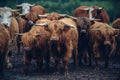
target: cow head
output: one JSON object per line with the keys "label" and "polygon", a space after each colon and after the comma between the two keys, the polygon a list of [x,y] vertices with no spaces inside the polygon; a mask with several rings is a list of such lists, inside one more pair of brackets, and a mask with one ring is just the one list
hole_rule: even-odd
{"label": "cow head", "polygon": [[53,20],[58,20],[62,18],[66,17],[66,14],[60,14],[55,12],[51,12],[53,13],[41,15],[39,14],[38,16],[43,19],[43,18],[47,18],[47,19],[52,21]]}
{"label": "cow head", "polygon": [[[104,28],[99,28],[103,26],[97,26],[99,27],[93,30],[95,30],[95,34],[98,36],[95,36],[96,39],[99,43],[99,45],[103,45],[104,51],[105,53],[110,54],[108,53],[112,54],[110,53],[114,50],[115,38],[115,30],[113,29],[109,26]],[[106,26],[108,25],[106,24],[105,24]]]}
{"label": "cow head", "polygon": [[61,40],[62,35],[66,34],[64,33],[70,30],[70,28],[76,28],[72,25],[68,24],[62,22],[58,20],[53,20],[55,21],[50,22],[48,26],[49,29],[51,33],[50,41],[52,41],[57,42]]}
{"label": "cow head", "polygon": [[101,12],[102,14],[102,9],[104,8],[101,7],[100,7],[95,6],[86,8],[82,9],[88,11],[89,19],[99,19],[98,16],[100,16]]}
{"label": "cow head", "polygon": [[25,14],[30,12],[30,8],[33,6],[35,6],[28,3],[23,3],[19,5],[17,5],[17,9],[18,8],[22,9],[22,14]]}
{"label": "cow head", "polygon": [[14,10],[10,8],[6,7],[2,7],[4,8],[0,8],[0,24],[2,24],[6,26],[6,27],[10,27],[12,19],[13,13],[14,12],[19,10]]}
{"label": "cow head", "polygon": [[82,37],[83,36],[87,36],[88,35],[88,31],[91,25],[90,22],[91,21],[87,18],[83,17],[79,17],[76,22],[77,24],[78,31],[80,36]]}

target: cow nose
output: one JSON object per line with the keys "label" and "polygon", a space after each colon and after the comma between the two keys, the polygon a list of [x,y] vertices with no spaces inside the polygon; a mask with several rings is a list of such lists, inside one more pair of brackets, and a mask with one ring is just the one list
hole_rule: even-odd
{"label": "cow nose", "polygon": [[81,33],[86,33],[86,30],[81,30]]}
{"label": "cow nose", "polygon": [[104,44],[106,46],[110,46],[111,44],[111,42],[109,41],[105,41]]}
{"label": "cow nose", "polygon": [[1,25],[8,26],[8,23],[1,23],[3,24]]}
{"label": "cow nose", "polygon": [[49,39],[52,41],[57,41],[57,38],[54,36],[53,36]]}

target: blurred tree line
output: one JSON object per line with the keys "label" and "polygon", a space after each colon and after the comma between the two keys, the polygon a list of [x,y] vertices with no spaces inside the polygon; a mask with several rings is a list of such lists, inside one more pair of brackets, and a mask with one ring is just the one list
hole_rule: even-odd
{"label": "blurred tree line", "polygon": [[107,11],[109,16],[110,16],[110,20],[112,21],[119,17],[120,17],[120,9],[119,4],[120,6],[120,1],[118,0],[0,0],[0,5],[1,7],[6,6],[10,7],[15,9],[17,4],[23,3],[26,2],[33,4],[40,5],[46,8],[46,11],[47,13],[52,12],[56,12],[63,13],[71,15],[73,15],[75,9],[80,6],[83,5],[93,6],[97,6],[104,7],[106,11]]}

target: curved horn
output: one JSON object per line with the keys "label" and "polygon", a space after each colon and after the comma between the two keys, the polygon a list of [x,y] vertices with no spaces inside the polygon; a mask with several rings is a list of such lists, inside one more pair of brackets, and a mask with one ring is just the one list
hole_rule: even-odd
{"label": "curved horn", "polygon": [[77,27],[71,24],[65,23],[64,22],[65,26],[68,26],[72,28],[76,28]]}
{"label": "curved horn", "polygon": [[49,15],[47,14],[43,14],[45,15],[38,14],[38,17],[47,17]]}
{"label": "curved horn", "polygon": [[100,10],[104,8],[102,7],[97,8],[100,9]]}
{"label": "curved horn", "polygon": [[91,7],[87,8],[80,8],[83,10],[89,10],[90,8]]}
{"label": "curved horn", "polygon": [[32,6],[30,7],[35,6],[35,4],[31,4],[28,6]]}
{"label": "curved horn", "polygon": [[66,17],[68,15],[66,14],[58,14],[62,17]]}
{"label": "curved horn", "polygon": [[23,35],[23,33],[13,33],[16,35]]}
{"label": "curved horn", "polygon": [[13,10],[12,8],[11,10],[12,12],[16,12],[20,10],[19,9]]}
{"label": "curved horn", "polygon": [[47,26],[48,24],[49,23],[45,23],[41,24],[36,24],[33,26]]}
{"label": "curved horn", "polygon": [[66,16],[75,20],[77,20],[77,18],[69,15],[66,15]]}
{"label": "curved horn", "polygon": [[20,5],[15,5],[18,7],[22,7],[21,3]]}
{"label": "curved horn", "polygon": [[100,21],[102,19],[96,19],[92,18],[89,20],[94,21]]}

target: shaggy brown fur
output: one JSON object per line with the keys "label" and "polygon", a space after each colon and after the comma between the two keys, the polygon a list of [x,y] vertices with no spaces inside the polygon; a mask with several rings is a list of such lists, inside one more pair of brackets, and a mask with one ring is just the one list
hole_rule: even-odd
{"label": "shaggy brown fur", "polygon": [[[49,23],[48,27],[51,32],[50,45],[52,55],[55,60],[55,66],[57,71],[59,71],[60,65],[59,65],[61,58],[64,64],[64,69],[66,77],[68,74],[68,67],[67,67],[69,59],[70,59],[72,55],[72,51],[74,51],[75,57],[77,56],[77,44],[78,36],[77,29],[75,28],[70,28],[70,26],[65,26],[65,25],[62,21],[61,19],[61,21],[55,20],[53,20],[53,21]],[[77,60],[76,58],[75,63],[77,66]]]}
{"label": "shaggy brown fur", "polygon": [[[116,43],[117,41],[116,48],[116,55],[119,55],[120,57],[120,41],[119,43],[120,39],[120,30],[115,30],[116,32]],[[112,23],[112,27],[116,29],[120,29],[120,18],[118,18]]]}
{"label": "shaggy brown fur", "polygon": [[[87,54],[88,53],[88,43],[89,43],[89,28],[90,28],[91,24],[90,20],[87,17],[79,17],[79,18],[77,18],[76,23],[77,24],[78,35],[79,35],[79,38],[78,38],[78,55],[79,55],[79,58],[78,59],[79,59],[79,65],[82,65],[83,63],[82,61],[84,60],[84,63],[87,62],[88,59],[88,54]],[[82,60],[82,59],[84,59]]]}
{"label": "shaggy brown fur", "polygon": [[[109,57],[113,52],[115,48],[115,30],[113,29],[108,25],[104,23],[96,22],[94,22],[96,23],[91,26],[89,32],[90,30],[91,43],[89,43],[93,45],[88,48],[91,50],[93,50],[96,62],[97,66],[99,63],[99,59],[100,57],[104,57],[105,61],[105,67],[108,67],[109,65]],[[90,50],[89,52],[91,52]],[[91,47],[93,48],[90,48]]]}
{"label": "shaggy brown fur", "polygon": [[8,47],[8,43],[10,39],[10,34],[8,30],[2,25],[0,25],[0,77],[2,75],[4,67],[5,59],[7,55]]}
{"label": "shaggy brown fur", "polygon": [[49,32],[45,30],[44,26],[33,26],[31,30],[28,32],[23,34],[22,39],[21,38],[24,50],[24,55],[25,69],[25,74],[29,73],[28,72],[29,66],[32,59],[36,59],[37,67],[37,69],[41,69],[43,65],[43,59],[44,59],[46,60],[47,68],[49,68],[49,63],[50,59],[49,61],[50,57],[49,52],[49,47],[48,42],[50,37],[50,33]]}
{"label": "shaggy brown fur", "polygon": [[106,11],[103,9],[99,10],[101,9],[97,9],[100,7],[96,6],[81,6],[77,8],[76,8],[74,12],[74,16],[77,17],[89,17],[89,13],[88,12],[90,11],[84,10],[82,9],[92,7],[96,10],[93,10],[92,12],[93,18],[97,19],[101,19],[100,22],[104,22],[108,24],[110,23],[110,20],[108,15]]}

